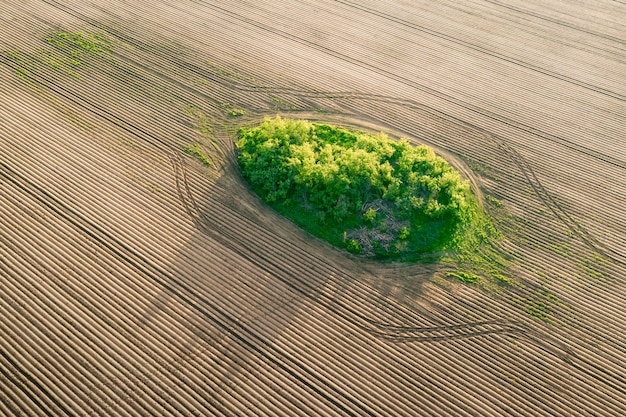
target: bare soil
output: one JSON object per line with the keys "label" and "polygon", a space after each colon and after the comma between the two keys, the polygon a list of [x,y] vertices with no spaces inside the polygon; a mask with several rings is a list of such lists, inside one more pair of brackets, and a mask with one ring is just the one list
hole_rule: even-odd
{"label": "bare soil", "polygon": [[[32,0],[2,2],[0,57],[0,415],[380,415],[606,415],[624,415],[626,400],[626,139],[626,4],[605,0],[592,2],[405,0],[198,1]],[[237,127],[277,113],[389,132],[428,144],[454,159],[470,178],[505,237],[497,249],[513,260],[514,286],[467,285],[446,276],[453,264],[406,265],[366,262],[310,236],[270,210],[250,190],[237,170],[234,145]],[[73,76],[59,72],[44,60],[45,37],[57,31],[106,34],[112,41],[112,54],[93,58]],[[198,142],[211,161],[209,168],[182,149]]]}

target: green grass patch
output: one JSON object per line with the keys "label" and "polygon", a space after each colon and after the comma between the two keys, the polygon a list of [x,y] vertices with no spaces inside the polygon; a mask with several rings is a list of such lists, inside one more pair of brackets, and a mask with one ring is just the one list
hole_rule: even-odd
{"label": "green grass patch", "polygon": [[[538,284],[529,282],[525,284],[514,284],[519,286],[518,297],[514,297],[511,301],[533,318],[540,320],[548,324],[553,324],[556,317],[565,318],[562,314],[570,308],[561,302],[561,301],[544,282],[548,282],[548,276],[542,272],[535,272],[542,283]],[[564,279],[560,275],[558,279]]]}
{"label": "green grass patch", "polygon": [[[482,211],[466,181],[442,158],[427,146],[412,146],[405,140],[393,141],[383,133],[375,135],[332,125],[277,118],[264,120],[259,126],[239,129],[238,159],[243,175],[260,197],[278,211],[312,234],[322,238],[334,245],[368,257],[405,261],[434,261],[446,253],[470,263],[476,260],[475,249],[497,233]],[[494,271],[494,262],[485,261],[489,266],[478,270]],[[469,277],[476,271],[468,271]]]}
{"label": "green grass patch", "polygon": [[280,110],[287,111],[293,111],[297,110],[296,106],[292,105],[277,97],[271,96],[270,97],[270,98],[272,102],[272,109],[280,111]]}
{"label": "green grass patch", "polygon": [[489,203],[498,208],[500,208],[504,205],[503,204],[501,201],[490,195],[485,195],[485,198]]}
{"label": "green grass patch", "polygon": [[86,55],[94,55],[111,52],[111,42],[108,37],[96,34],[87,34],[80,32],[73,33],[60,31],[50,36],[46,37],[45,41],[49,44],[60,50],[66,51],[68,55],[77,60]]}
{"label": "green grass patch", "polygon": [[76,79],[80,79],[80,69],[87,66],[92,58],[111,53],[112,43],[109,38],[103,35],[79,32],[73,33],[60,31],[44,38],[46,47],[29,54],[18,51],[5,52],[5,57],[12,61],[17,76],[21,79],[26,79],[34,73],[40,73],[44,70],[50,70],[68,75]]}
{"label": "green grass patch", "polygon": [[211,162],[208,157],[203,151],[200,144],[196,143],[192,144],[194,145],[190,145],[183,148],[184,151],[189,154],[194,156],[200,160],[201,162],[207,166],[211,166]]}
{"label": "green grass patch", "polygon": [[577,260],[576,263],[577,266],[583,275],[587,276],[594,279],[600,279],[605,278],[609,276],[608,267],[608,260],[597,253],[593,253],[592,256],[583,257]]}
{"label": "green grass patch", "polygon": [[74,33],[59,31],[45,38],[46,43],[52,47],[51,49],[39,51],[40,58],[46,67],[55,70],[60,71],[75,78],[81,78],[77,70],[84,66],[93,57],[111,53],[111,42],[108,37],[103,35],[78,32]]}
{"label": "green grass patch", "polygon": [[228,112],[230,116],[236,117],[245,115],[246,111],[242,109],[238,109],[234,108],[236,109],[230,109]]}
{"label": "green grass patch", "polygon": [[469,272],[465,272],[459,271],[461,272],[455,272],[447,273],[446,276],[450,277],[454,277],[465,283],[472,284],[476,283],[480,281],[480,276],[477,275]]}
{"label": "green grass patch", "polygon": [[552,315],[553,311],[552,310],[551,303],[546,300],[525,300],[525,310],[530,316],[540,320],[548,324],[551,324],[553,320]]}
{"label": "green grass patch", "polygon": [[9,51],[3,51],[0,57],[0,62],[10,64],[14,69],[14,73],[20,80],[26,81],[31,75],[35,68],[35,63],[33,59],[29,56],[20,51],[16,50]]}
{"label": "green grass patch", "polygon": [[232,104],[228,103],[222,103],[220,106],[225,109],[226,109],[228,113],[230,116],[237,117],[242,116],[246,114],[246,111],[243,109],[234,107]]}
{"label": "green grass patch", "polygon": [[192,118],[192,122],[196,130],[202,134],[205,138],[210,138],[212,131],[212,126],[207,117],[205,113],[197,106],[190,103],[188,103],[183,107],[183,111]]}

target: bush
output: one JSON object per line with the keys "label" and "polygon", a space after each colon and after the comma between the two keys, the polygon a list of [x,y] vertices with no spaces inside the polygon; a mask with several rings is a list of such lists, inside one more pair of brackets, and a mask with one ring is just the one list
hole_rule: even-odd
{"label": "bush", "polygon": [[346,248],[349,252],[356,253],[361,253],[362,251],[360,244],[357,241],[353,239],[350,239],[346,244]]}
{"label": "bush", "polygon": [[[277,118],[265,119],[259,126],[239,129],[238,159],[243,175],[264,200],[308,230],[338,246],[344,246],[343,230],[354,230],[381,218],[381,213],[371,207],[360,216],[361,208],[366,204],[377,203],[376,207],[390,207],[387,220],[375,239],[382,239],[377,246],[392,247],[385,239],[387,234],[393,233],[393,239],[399,238],[409,242],[402,245],[405,251],[423,252],[442,248],[449,244],[461,224],[470,218],[473,200],[468,183],[444,160],[426,146],[412,147],[406,140],[394,141],[382,133],[374,135],[339,127],[299,120]],[[373,253],[372,245],[355,236],[349,235],[367,254]],[[408,230],[419,230],[419,234],[413,234]],[[393,226],[407,223],[410,227]]]}
{"label": "bush", "polygon": [[369,208],[363,215],[363,219],[368,223],[373,223],[377,216],[377,212],[372,208]]}

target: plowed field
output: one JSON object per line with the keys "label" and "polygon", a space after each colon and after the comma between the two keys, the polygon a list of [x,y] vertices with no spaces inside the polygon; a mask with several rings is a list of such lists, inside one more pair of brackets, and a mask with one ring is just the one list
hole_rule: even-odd
{"label": "plowed field", "polygon": [[[206,0],[0,0],[0,415],[356,415],[599,415],[626,415],[626,6],[620,1],[363,0],[231,1]],[[471,286],[449,276],[454,264],[383,264],[358,258],[310,236],[263,204],[242,179],[236,164],[236,130],[277,114],[386,132],[433,146],[466,173],[503,236],[496,248],[509,262],[510,284],[483,281]],[[90,55],[80,64],[59,60],[58,50],[44,39],[60,32],[94,34],[110,40],[110,52]],[[210,161],[208,166],[183,149],[197,142]]]}

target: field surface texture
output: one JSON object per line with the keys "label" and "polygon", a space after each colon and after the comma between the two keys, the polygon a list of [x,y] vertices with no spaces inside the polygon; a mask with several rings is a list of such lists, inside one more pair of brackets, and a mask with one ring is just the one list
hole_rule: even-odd
{"label": "field surface texture", "polygon": [[[178,0],[0,0],[0,415],[46,416],[119,415],[316,416],[503,415],[626,416],[626,3],[618,1],[457,0],[253,0]],[[262,202],[244,181],[237,167],[237,129],[278,115],[385,133],[431,146],[467,178],[500,236],[487,253],[426,264],[379,263],[361,258],[310,236]],[[459,265],[482,264],[474,276],[460,272]],[[483,273],[496,258],[502,260],[493,275]]]}

